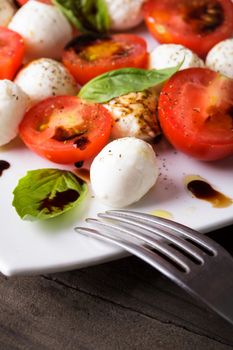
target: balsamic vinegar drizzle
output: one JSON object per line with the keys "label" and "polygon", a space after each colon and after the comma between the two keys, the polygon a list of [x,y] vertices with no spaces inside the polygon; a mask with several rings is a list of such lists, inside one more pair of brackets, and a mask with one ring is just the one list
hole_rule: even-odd
{"label": "balsamic vinegar drizzle", "polygon": [[46,209],[50,213],[54,211],[55,208],[63,210],[65,206],[71,202],[75,202],[78,198],[79,197],[79,193],[76,191],[72,189],[68,189],[68,190],[61,192],[56,192],[56,194],[54,198],[49,198],[47,197],[40,202],[39,209],[40,210]]}
{"label": "balsamic vinegar drizzle", "polygon": [[87,182],[91,181],[90,180],[90,170],[85,168],[78,168],[80,169],[75,169],[74,172],[76,175],[77,176],[81,179]]}
{"label": "balsamic vinegar drizzle", "polygon": [[220,192],[215,189],[204,179],[199,176],[190,175],[186,176],[185,181],[187,189],[191,192],[193,196],[199,199],[207,201],[212,204],[213,207],[218,208],[223,208],[228,207],[233,204],[233,199]]}
{"label": "balsamic vinegar drizzle", "polygon": [[206,34],[211,33],[219,27],[221,26],[224,21],[224,10],[222,6],[218,0],[203,0],[199,1],[193,0],[188,0],[183,7],[182,11],[183,13],[183,17],[184,21],[188,23],[196,33],[201,34]]}
{"label": "balsamic vinegar drizzle", "polygon": [[66,44],[65,49],[66,50],[72,49],[78,54],[84,49],[89,46],[94,44],[99,41],[104,40],[108,41],[111,40],[111,36],[105,34],[97,33],[89,33],[87,34],[83,34],[76,37]]}
{"label": "balsamic vinegar drizzle", "polygon": [[0,176],[2,176],[4,170],[8,169],[10,167],[10,163],[8,163],[8,162],[4,160],[0,160]]}

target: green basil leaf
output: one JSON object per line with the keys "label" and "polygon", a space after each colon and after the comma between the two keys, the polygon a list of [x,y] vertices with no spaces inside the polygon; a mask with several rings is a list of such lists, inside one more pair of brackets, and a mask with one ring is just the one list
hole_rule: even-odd
{"label": "green basil leaf", "polygon": [[71,22],[74,26],[78,28],[82,32],[105,32],[109,30],[110,24],[110,20],[107,6],[105,0],[51,0],[64,14]]}
{"label": "green basil leaf", "polygon": [[72,172],[58,169],[49,169],[45,168],[45,169],[32,170],[27,172],[26,176],[20,179],[17,186],[13,192],[14,195],[13,204],[19,216],[23,219],[48,219],[59,215],[73,208],[83,201],[83,199],[87,193],[88,189],[87,184],[74,175]]}
{"label": "green basil leaf", "polygon": [[105,32],[109,30],[110,24],[110,19],[108,13],[108,9],[105,0],[91,0],[93,1],[87,0],[82,0],[82,12],[84,16],[93,29],[95,31],[102,32],[100,33]]}
{"label": "green basil leaf", "polygon": [[76,2],[73,0],[52,0],[52,3],[60,9],[60,10],[67,18],[78,30],[82,32],[85,32],[90,31],[85,27],[89,24],[85,23],[85,19],[82,17],[82,13],[79,0]]}
{"label": "green basil leaf", "polygon": [[79,93],[79,97],[91,102],[95,102],[104,103],[116,97],[127,94],[131,92],[135,92],[142,91],[149,88],[160,84],[164,82],[169,79],[172,75],[178,71],[183,62],[174,67],[158,70],[153,69],[149,70],[140,69],[136,68],[125,68],[111,71],[103,74],[91,80],[86,84],[82,87]]}

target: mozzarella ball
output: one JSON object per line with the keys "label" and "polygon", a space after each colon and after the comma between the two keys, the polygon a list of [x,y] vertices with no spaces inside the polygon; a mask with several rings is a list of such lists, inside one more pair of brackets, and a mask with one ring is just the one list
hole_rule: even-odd
{"label": "mozzarella ball", "polygon": [[184,62],[180,68],[180,70],[188,68],[197,67],[204,67],[204,61],[200,58],[194,53],[189,49],[181,45],[173,44],[163,44],[158,46],[150,53],[149,58],[149,68],[157,69],[161,69],[175,66],[179,64],[184,58]]}
{"label": "mozzarella ball", "polygon": [[104,148],[96,157],[91,165],[90,174],[92,188],[95,195],[100,201],[109,206],[118,208],[127,206],[141,199],[156,182],[158,175],[158,168],[155,154],[152,147],[144,141],[133,137],[128,137],[113,141],[106,146]]}
{"label": "mozzarella ball", "polygon": [[233,78],[233,38],[232,38],[220,42],[211,49],[208,54],[206,58],[206,65],[210,68],[218,72],[231,78]]}
{"label": "mozzarella ball", "polygon": [[31,99],[32,103],[38,102],[48,97],[54,96],[65,95],[76,95],[78,91],[77,84],[72,76],[64,66],[64,65],[54,60],[42,58],[37,60],[33,61],[20,71],[16,77],[15,82]]}
{"label": "mozzarella ball", "polygon": [[18,128],[21,121],[29,105],[29,98],[16,84],[11,81],[7,80],[0,80],[0,146],[4,145],[11,141],[18,133]]}
{"label": "mozzarella ball", "polygon": [[20,8],[12,19],[8,27],[17,32],[23,37],[26,47],[26,59],[31,60],[36,58],[45,57],[57,59],[61,58],[62,51],[67,42],[72,38],[72,28],[65,16],[54,6],[45,4],[38,1],[30,0],[25,5]]}
{"label": "mozzarella ball", "polygon": [[16,8],[14,4],[13,4],[11,0],[1,0],[0,7],[0,26],[6,27],[15,13],[16,12]]}
{"label": "mozzarella ball", "polygon": [[136,26],[141,22],[143,18],[142,13],[142,6],[145,1],[146,0],[105,0],[107,6],[108,12],[110,19],[110,29],[117,31],[121,31],[126,30],[132,28]]}
{"label": "mozzarella ball", "polygon": [[161,133],[160,128],[158,122],[156,118],[156,111],[158,98],[158,94],[156,89],[152,88],[139,92],[133,92],[113,99],[104,105],[111,113],[114,120],[111,136],[113,139],[125,137],[130,136],[139,138],[148,141],[152,141],[155,137]]}

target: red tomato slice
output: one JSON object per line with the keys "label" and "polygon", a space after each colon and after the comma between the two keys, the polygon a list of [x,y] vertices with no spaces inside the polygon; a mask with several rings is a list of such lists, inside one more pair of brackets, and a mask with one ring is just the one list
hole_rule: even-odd
{"label": "red tomato slice", "polygon": [[201,56],[205,56],[212,47],[219,42],[233,35],[233,3],[229,0],[162,0],[149,0],[144,6],[144,15],[147,26],[153,36],[161,43],[172,43],[181,44],[191,49]]}
{"label": "red tomato slice", "polygon": [[89,103],[82,100],[77,97],[71,96],[61,96],[57,97],[52,97],[45,100],[32,107],[26,114],[20,125],[20,136],[24,142],[31,150],[44,157],[54,162],[66,164],[88,159],[96,155],[104,146],[107,142],[110,136],[112,119],[110,113],[102,105]]}
{"label": "red tomato slice", "polygon": [[[22,6],[25,4],[29,1],[31,0],[16,0],[19,5]],[[38,1],[48,4],[52,4],[51,0],[38,0]]]}
{"label": "red tomato slice", "polygon": [[27,0],[16,0],[19,5],[22,6],[29,1]]}
{"label": "red tomato slice", "polygon": [[172,145],[176,148],[188,154],[201,160],[217,160],[233,154],[233,80],[209,69],[205,68],[191,68],[177,72],[165,85],[160,95],[159,102],[159,118],[163,132]]}
{"label": "red tomato slice", "polygon": [[0,79],[9,79],[9,80],[13,79],[17,71],[21,65],[23,60],[25,49],[23,39],[19,34],[4,27],[0,27]]}
{"label": "red tomato slice", "polygon": [[106,72],[117,69],[127,67],[146,68],[148,56],[147,53],[147,45],[144,39],[132,34],[117,34],[109,36],[86,34],[78,37],[72,40],[65,48],[62,59],[64,64],[79,83],[82,85],[97,76]]}

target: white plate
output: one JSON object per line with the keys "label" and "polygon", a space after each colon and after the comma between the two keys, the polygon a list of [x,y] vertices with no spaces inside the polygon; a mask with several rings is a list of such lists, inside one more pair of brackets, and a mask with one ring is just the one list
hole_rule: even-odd
{"label": "white plate", "polygon": [[[61,168],[61,166],[42,159],[25,148],[20,140],[16,140],[0,150],[0,160],[7,160],[11,165],[10,169],[4,171],[0,181],[0,221],[1,225],[0,236],[0,271],[6,275],[33,274],[60,271],[83,267],[118,258],[123,256],[123,252],[117,248],[77,234],[73,229],[77,225],[81,225],[86,217],[95,217],[96,213],[109,209],[99,203],[89,195],[80,211],[74,210],[55,219],[43,222],[28,222],[20,219],[11,204],[13,197],[12,192],[20,178],[29,170],[48,167]],[[131,209],[150,213],[157,210],[170,211],[174,220],[204,232],[233,223],[233,206],[221,209],[212,207],[210,203],[193,198],[186,190],[184,184],[184,176],[189,175],[198,175],[204,178],[215,188],[233,199],[233,158],[211,163],[199,162],[175,151],[168,144],[161,143],[158,148],[160,171],[159,179],[155,187],[138,203],[132,206]],[[156,45],[153,39],[149,39],[149,49]],[[145,32],[140,28],[137,33],[146,37]]]}

